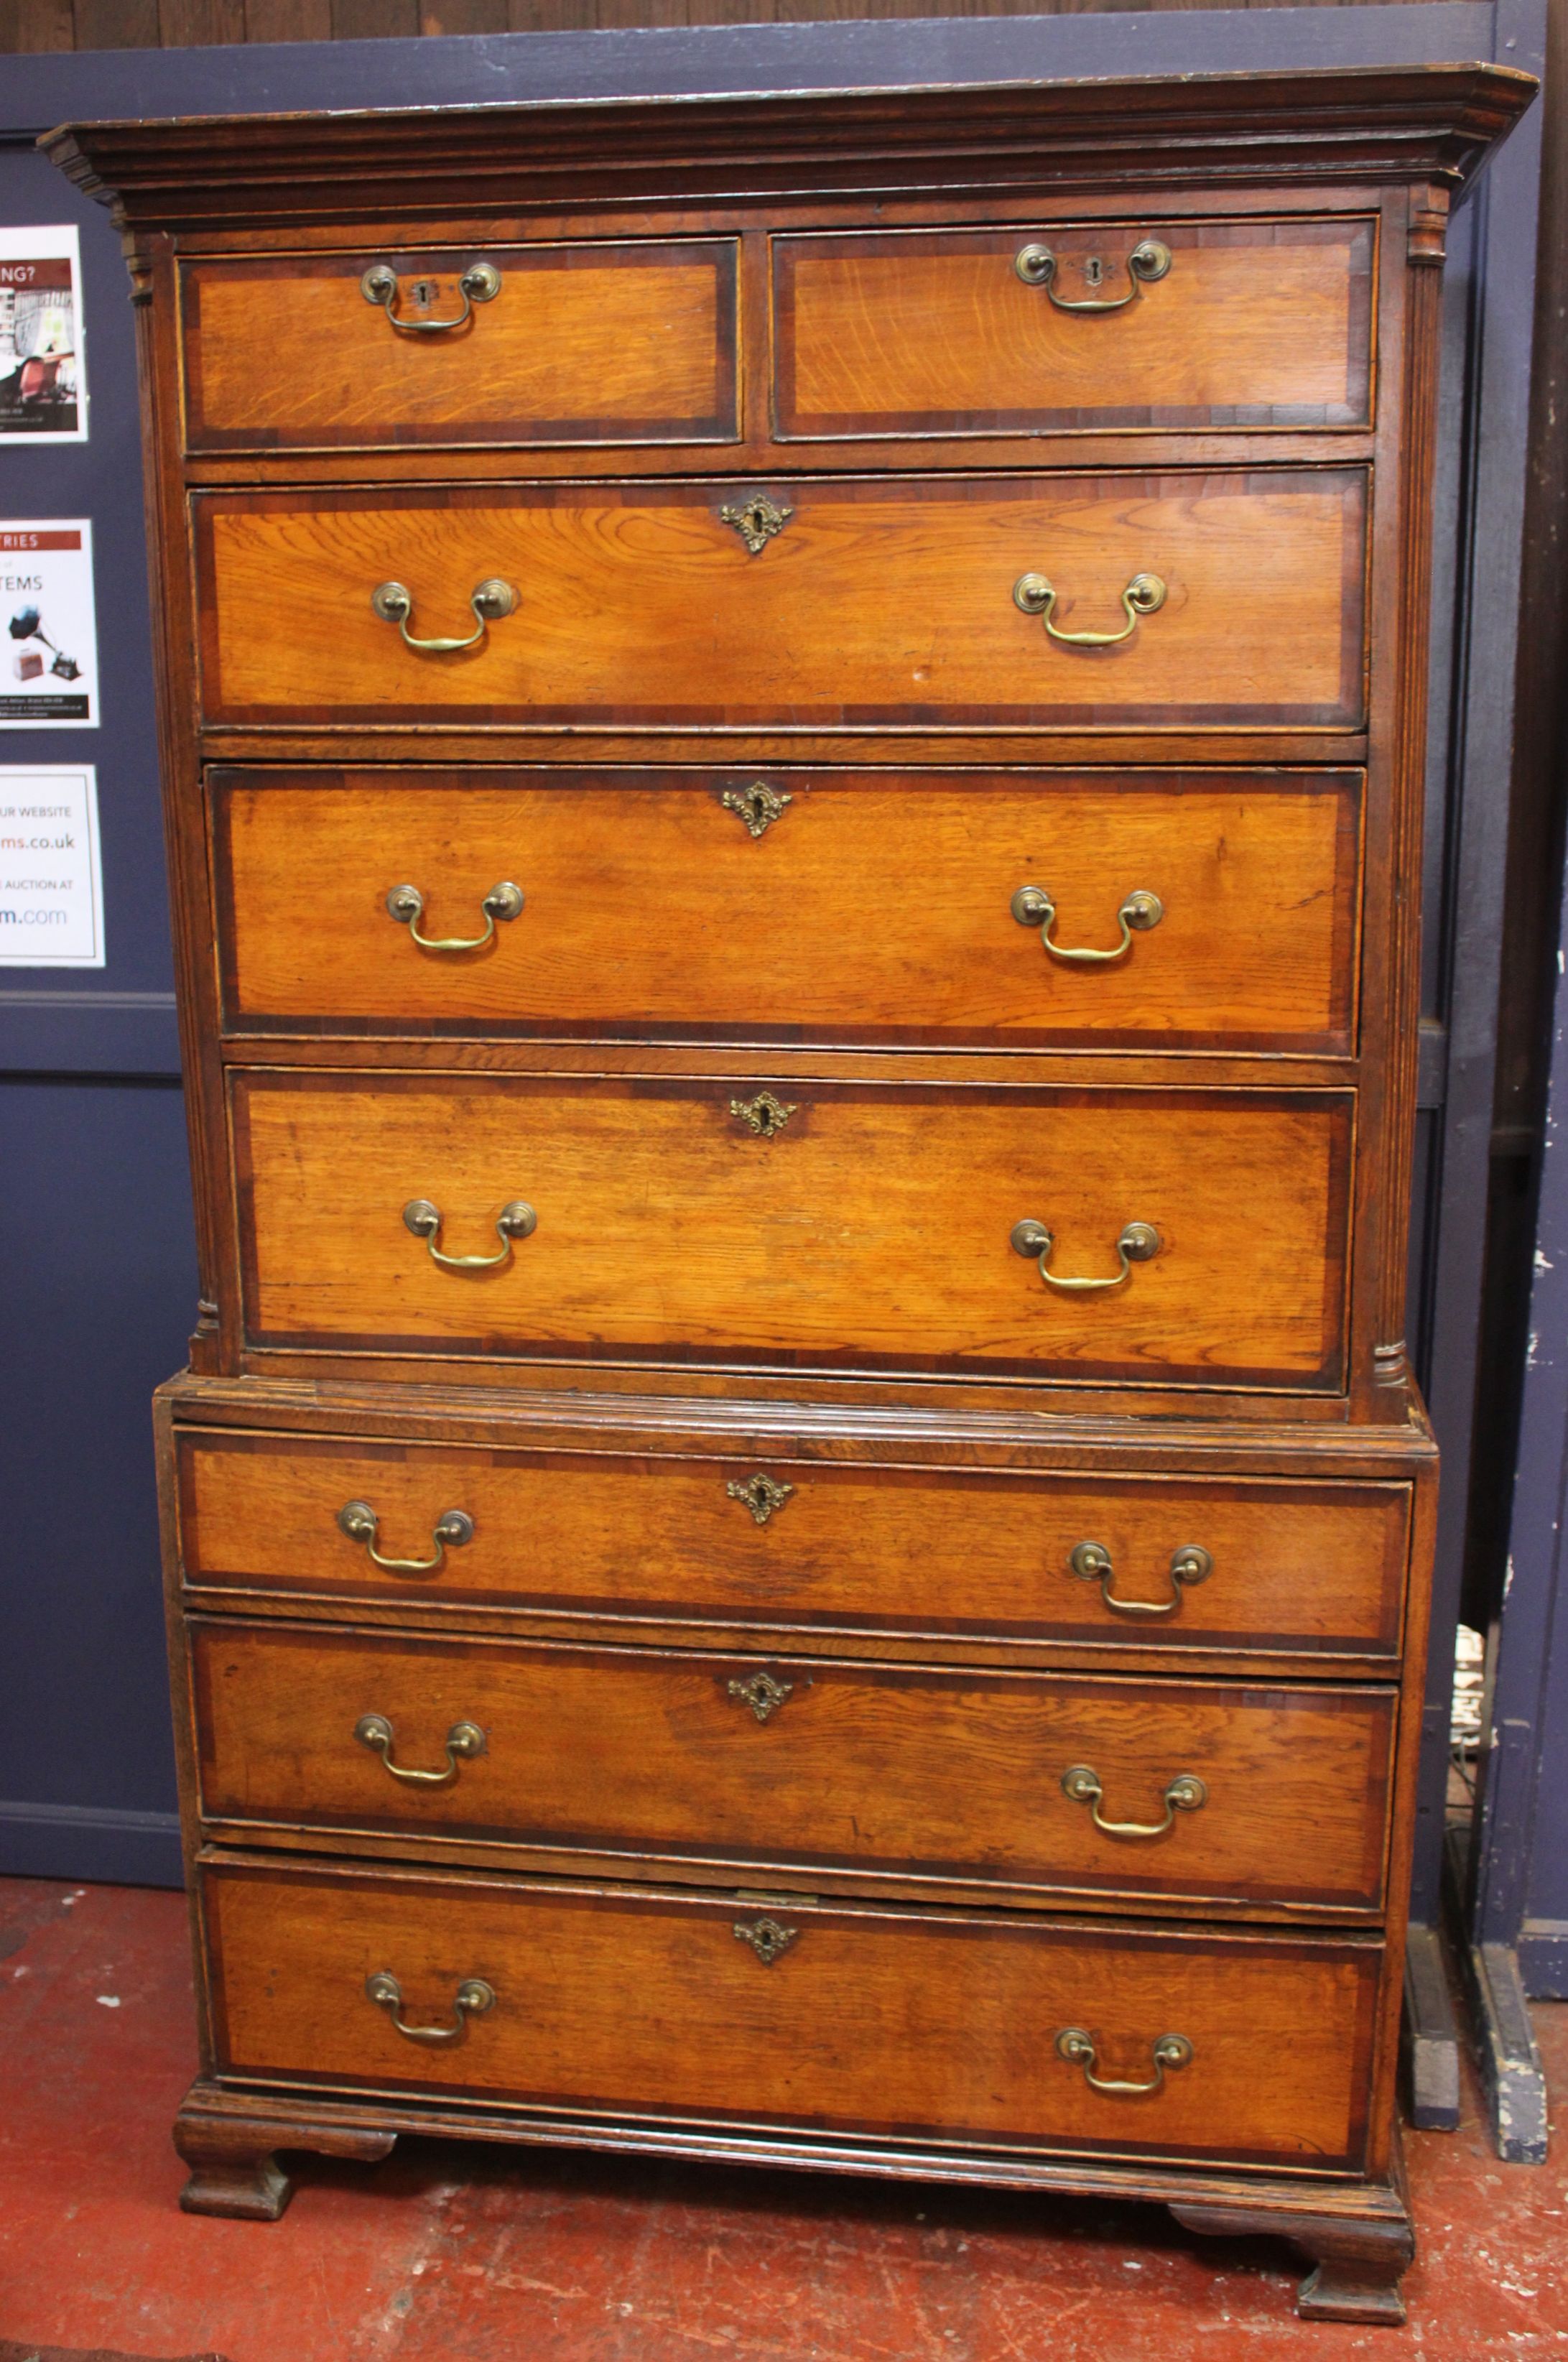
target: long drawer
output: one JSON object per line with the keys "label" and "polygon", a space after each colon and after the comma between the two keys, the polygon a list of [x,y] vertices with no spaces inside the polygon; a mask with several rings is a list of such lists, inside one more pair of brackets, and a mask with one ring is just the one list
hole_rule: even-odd
{"label": "long drawer", "polygon": [[547,445],[733,440],[736,431],[736,242],[725,238],[408,248],[194,261],[184,268],[182,289],[187,447],[198,452],[490,444]]}
{"label": "long drawer", "polygon": [[1375,224],[1364,218],[1168,222],[1154,215],[1116,223],[1039,222],[1024,227],[781,236],[773,240],[777,430],[785,439],[1124,427],[1217,429],[1355,425],[1370,418]]}
{"label": "long drawer", "polygon": [[1395,1693],[1357,1685],[1321,1688],[985,1672],[770,1656],[763,1665],[707,1652],[558,1648],[200,1620],[192,1632],[203,1814],[212,1823],[458,1838],[718,1874],[857,1873],[909,1889],[946,1887],[1372,1916],[1382,1904]]}
{"label": "long drawer", "polygon": [[[692,1078],[411,1077],[252,1072],[232,1081],[248,1329],[256,1342],[371,1350],[433,1348],[811,1366],[990,1372],[1211,1385],[1230,1380],[1330,1391],[1341,1384],[1353,1098],[1348,1093],[1202,1093],[860,1084],[735,1085]],[[438,1257],[478,1258],[482,1267],[452,1268]]]}
{"label": "long drawer", "polygon": [[[208,1866],[203,1877],[219,2073],[302,2085],[463,2094],[527,2109],[922,2139],[957,2147],[1128,2154],[1344,2173],[1361,2162],[1382,1952],[1378,1943],[1078,1924],[1024,1916],[737,1900],[468,1877],[230,1864]],[[1088,2074],[1153,2087],[1141,2092],[1095,2091]],[[410,2028],[457,2033],[447,2043],[410,2039]]]}
{"label": "long drawer", "polygon": [[844,1464],[789,1458],[642,1457],[628,1450],[539,1451],[182,1428],[176,1431],[181,1550],[186,1584],[209,1591],[452,1609],[514,1609],[557,1616],[808,1635],[1222,1650],[1392,1662],[1398,1653],[1411,1500],[1407,1484],[1025,1475],[956,1468]]}
{"label": "long drawer", "polygon": [[[209,725],[370,724],[443,720],[477,723],[845,726],[1359,726],[1364,714],[1364,587],[1368,480],[1363,469],[1064,476],[578,483],[195,495],[203,712]],[[1085,633],[1117,644],[1074,644]]]}
{"label": "long drawer", "polygon": [[1353,1046],[1362,780],[1357,772],[723,774],[652,770],[284,772],[219,770],[210,781],[226,1023],[231,1031],[480,1034],[976,1045],[1069,1043],[1342,1053]]}

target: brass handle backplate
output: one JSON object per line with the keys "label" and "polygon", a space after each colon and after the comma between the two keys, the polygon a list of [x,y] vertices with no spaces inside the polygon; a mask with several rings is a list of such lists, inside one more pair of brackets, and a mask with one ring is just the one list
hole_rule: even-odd
{"label": "brass handle backplate", "polygon": [[1077,1764],[1064,1773],[1060,1785],[1070,1801],[1088,1805],[1095,1828],[1117,1838],[1153,1838],[1163,1836],[1173,1827],[1176,1811],[1197,1812],[1207,1801],[1208,1790],[1203,1781],[1192,1773],[1179,1773],[1166,1783],[1163,1795],[1165,1816],[1155,1824],[1110,1821],[1101,1816],[1100,1805],[1104,1792],[1100,1779],[1091,1767]]}
{"label": "brass handle backplate", "polygon": [[1061,1276],[1048,1268],[1055,1243],[1054,1234],[1040,1221],[1027,1219],[1015,1224],[1010,1233],[1010,1244],[1019,1256],[1037,1260],[1043,1283],[1059,1292],[1078,1294],[1113,1290],[1121,1287],[1131,1276],[1133,1264],[1153,1259],[1160,1251],[1162,1242],[1154,1227],[1140,1221],[1127,1223],[1116,1242],[1121,1270],[1114,1275],[1102,1278]]}
{"label": "brass handle backplate", "polygon": [[470,1516],[457,1508],[440,1514],[434,1529],[435,1555],[426,1559],[399,1559],[381,1555],[375,1547],[379,1516],[368,1503],[353,1499],[337,1512],[337,1526],[351,1540],[364,1544],[372,1562],[380,1569],[400,1574],[422,1574],[440,1569],[447,1547],[463,1547],[473,1539],[474,1523]]}
{"label": "brass handle backplate", "polygon": [[525,1200],[513,1200],[503,1207],[495,1219],[495,1228],[503,1243],[499,1253],[481,1255],[453,1255],[442,1250],[436,1243],[444,1219],[438,1208],[429,1200],[418,1198],[409,1201],[403,1209],[403,1220],[411,1232],[425,1241],[432,1260],[447,1270],[474,1272],[500,1268],[511,1260],[513,1242],[529,1237],[536,1227],[536,1212]]}
{"label": "brass handle backplate", "polygon": [[1117,945],[1110,949],[1066,947],[1054,941],[1050,933],[1056,915],[1055,902],[1050,890],[1030,883],[1018,889],[1010,899],[1010,910],[1018,924],[1040,928],[1042,944],[1049,955],[1061,962],[1087,965],[1117,963],[1124,958],[1131,947],[1133,933],[1149,931],[1159,924],[1165,911],[1159,897],[1147,889],[1134,889],[1126,895],[1117,913],[1121,935]]}
{"label": "brass handle backplate", "polygon": [[480,1726],[465,1719],[455,1723],[447,1732],[445,1748],[447,1761],[443,1771],[427,1771],[401,1767],[392,1761],[391,1751],[396,1734],[389,1718],[374,1713],[361,1716],[354,1728],[354,1738],[379,1755],[393,1778],[407,1784],[428,1788],[444,1788],[455,1783],[461,1760],[473,1759],[486,1750],[486,1734]]}
{"label": "brass handle backplate", "polygon": [[492,1987],[482,1979],[469,1978],[459,1983],[454,1999],[455,2021],[451,2025],[409,2025],[401,2017],[402,1992],[395,1977],[385,1971],[373,1974],[367,1979],[364,1992],[371,2001],[387,2011],[397,2032],[410,2041],[428,2045],[452,2044],[463,2039],[469,2016],[483,2014],[495,2005],[497,1996]]}
{"label": "brass handle backplate", "polygon": [[517,886],[508,881],[495,885],[484,897],[480,906],[486,920],[485,932],[479,936],[467,938],[430,938],[420,933],[418,922],[425,910],[425,898],[419,889],[411,884],[397,885],[387,894],[385,906],[392,919],[407,927],[413,941],[424,950],[440,953],[458,953],[480,949],[494,938],[497,922],[513,921],[525,908],[525,894]]}
{"label": "brass handle backplate", "polygon": [[[383,309],[392,327],[405,334],[439,334],[462,327],[470,319],[473,304],[490,303],[501,290],[501,272],[491,263],[478,262],[465,270],[458,283],[463,309],[451,318],[424,319],[401,316],[395,309],[399,290],[398,274],[390,264],[381,261],[367,268],[359,282],[366,301]],[[416,301],[429,301],[435,292],[428,281],[416,280],[412,290]]]}
{"label": "brass handle backplate", "polygon": [[511,614],[518,602],[515,588],[501,578],[489,578],[474,588],[469,602],[476,619],[476,629],[465,637],[415,637],[408,628],[414,607],[413,594],[403,583],[390,579],[380,584],[371,594],[371,609],[380,619],[396,624],[407,646],[425,653],[450,653],[472,647],[484,639],[489,624]]}
{"label": "brass handle backplate", "polygon": [[[1142,286],[1162,280],[1171,270],[1173,258],[1170,248],[1155,238],[1143,238],[1129,254],[1126,266],[1131,284],[1126,294],[1110,298],[1095,295],[1071,300],[1057,292],[1058,259],[1051,247],[1036,242],[1025,245],[1014,258],[1014,269],[1019,278],[1031,285],[1043,287],[1053,305],[1068,313],[1106,313],[1121,309],[1137,299]],[[1093,290],[1104,282],[1105,268],[1102,258],[1092,254],[1083,259],[1081,266],[1085,284]]]}
{"label": "brass handle backplate", "polygon": [[1111,1588],[1115,1570],[1110,1551],[1103,1546],[1088,1540],[1076,1544],[1069,1556],[1071,1572],[1084,1580],[1099,1580],[1105,1606],[1125,1616],[1162,1617],[1174,1615],[1181,1605],[1183,1586],[1203,1582],[1212,1571],[1213,1562],[1209,1551],[1197,1545],[1178,1546],[1170,1559],[1171,1595],[1167,1601],[1144,1602],[1121,1598]]}
{"label": "brass handle backplate", "polygon": [[1099,2093],[1140,2095],[1160,2091],[1167,2070],[1176,2071],[1189,2063],[1195,2052],[1191,2041],[1178,2034],[1168,2034],[1158,2038],[1151,2047],[1155,2073],[1150,2081],[1133,2081],[1102,2078],[1096,2073],[1097,2049],[1091,2036],[1082,2028],[1069,2027],[1059,2031],[1055,2046],[1058,2055],[1066,2062],[1082,2067],[1086,2082]]}
{"label": "brass handle backplate", "polygon": [[1121,592],[1121,602],[1127,619],[1123,628],[1113,632],[1064,632],[1051,620],[1058,593],[1049,579],[1041,573],[1030,572],[1021,576],[1013,587],[1013,601],[1024,614],[1041,617],[1048,636],[1062,646],[1083,647],[1110,647],[1131,639],[1140,620],[1157,612],[1165,602],[1168,589],[1162,579],[1151,573],[1138,573]]}

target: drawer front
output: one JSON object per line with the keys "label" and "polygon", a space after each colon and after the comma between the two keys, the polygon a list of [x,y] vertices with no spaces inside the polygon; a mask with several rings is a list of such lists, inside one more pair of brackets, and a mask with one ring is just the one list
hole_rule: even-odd
{"label": "drawer front", "polygon": [[[204,712],[209,723],[375,724],[456,717],[474,723],[840,726],[1357,725],[1364,712],[1364,470],[1327,469],[1250,474],[801,480],[770,488],[782,528],[753,550],[744,535],[758,487],[734,481],[196,495]],[[479,632],[475,595],[497,580],[514,603]],[[1027,576],[1055,592],[1049,613],[1023,612],[1013,595]],[[409,594],[402,620],[375,613],[371,595],[389,584]],[[1114,646],[1064,645],[1050,631],[1127,635]],[[440,654],[405,646],[403,633],[476,643]],[[1146,579],[1165,587],[1158,608],[1137,614],[1132,587]]]}
{"label": "drawer front", "polygon": [[770,1657],[764,1667],[729,1654],[580,1650],[222,1622],[196,1624],[193,1636],[204,1814],[209,1821],[458,1838],[742,1874],[834,1871],[931,1884],[1373,1915],[1381,1904],[1395,1693],[1350,1685],[1323,1689],[942,1671]]}
{"label": "drawer front", "polygon": [[[1229,1379],[1320,1390],[1340,1385],[1353,1098],[1344,1093],[1236,1094],[786,1082],[778,1088],[684,1078],[377,1077],[256,1072],[232,1081],[248,1329],[263,1344],[489,1352],[1092,1377],[1214,1385]],[[490,1258],[485,1268],[443,1268],[439,1255]],[[1065,1291],[1062,1280],[1115,1283]]]}
{"label": "drawer front", "polygon": [[[393,2091],[463,2092],[528,2107],[931,2139],[966,2147],[1075,2150],[1292,2165],[1315,2173],[1352,2170],[1360,2158],[1382,1949],[1374,1943],[1110,1928],[982,1914],[782,1904],[477,1879],[227,1866],[204,1873],[220,2073]],[[1176,2033],[1192,2055],[1142,2097],[1096,2092],[1056,2038],[1074,2030],[1088,2035],[1102,2079],[1154,2081],[1153,2046]],[[463,2026],[459,2041],[434,2047],[404,2037],[366,1981],[393,1979],[405,2025]],[[458,2017],[453,2000],[469,1979],[490,1987],[492,2005]]]}
{"label": "drawer front", "polygon": [[[1397,1655],[1409,1520],[1408,1485],[1028,1475],[748,1458],[692,1459],[310,1439],[213,1429],[178,1433],[177,1460],[182,1561],[190,1585],[381,1603],[518,1609],[630,1621],[730,1626],[763,1631],[1306,1654],[1393,1661]],[[472,1532],[437,1551],[435,1529],[455,1509]],[[357,1501],[370,1512],[369,1535],[345,1532],[339,1513]]]}
{"label": "drawer front", "polygon": [[785,438],[1113,427],[1179,429],[1343,426],[1369,422],[1375,225],[1365,219],[1174,223],[1151,218],[1117,223],[892,235],[782,237],[774,241],[777,431]]}
{"label": "drawer front", "polygon": [[[1340,1053],[1353,1046],[1362,778],[1358,772],[1081,775],[604,772],[513,773],[481,785],[451,771],[313,775],[231,771],[213,780],[215,849],[230,1029],[569,1035],[919,1043],[1098,1043]],[[1051,904],[1051,923],[1013,916],[1014,896],[1033,885]],[[492,920],[485,899],[507,883],[522,890],[522,911]],[[421,906],[410,921],[389,909],[389,895],[412,885]]]}
{"label": "drawer front", "polygon": [[[533,445],[734,439],[736,433],[736,245],[719,240],[441,248],[200,262],[186,267],[182,283],[187,447],[199,452],[476,444]],[[379,268],[398,281],[389,304],[381,281],[370,301],[361,280]],[[479,261],[498,274],[493,292],[465,278]]]}

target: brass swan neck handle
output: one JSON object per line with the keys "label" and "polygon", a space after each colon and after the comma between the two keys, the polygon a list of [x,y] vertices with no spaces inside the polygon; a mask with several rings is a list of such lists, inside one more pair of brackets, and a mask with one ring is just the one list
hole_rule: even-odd
{"label": "brass swan neck handle", "polygon": [[444,1218],[439,1209],[431,1201],[418,1198],[407,1202],[403,1210],[403,1224],[413,1234],[425,1240],[432,1260],[443,1268],[458,1272],[480,1272],[500,1268],[512,1259],[513,1241],[528,1238],[536,1227],[537,1218],[534,1208],[524,1200],[509,1201],[495,1218],[495,1229],[502,1242],[500,1253],[481,1255],[454,1255],[444,1251],[437,1243]]}
{"label": "brass swan neck handle", "polygon": [[1131,949],[1134,932],[1146,932],[1159,925],[1165,910],[1159,897],[1148,889],[1135,889],[1125,896],[1117,913],[1121,940],[1110,949],[1066,946],[1053,940],[1051,931],[1056,916],[1055,900],[1050,890],[1031,883],[1016,889],[1009,904],[1012,918],[1021,925],[1039,928],[1044,951],[1063,964],[1108,965],[1122,961]]}
{"label": "brass swan neck handle", "polygon": [[397,1979],[384,1970],[368,1977],[364,1989],[368,1999],[387,2011],[397,2032],[410,2041],[426,2045],[452,2044],[464,2039],[469,2016],[483,2014],[494,2006],[497,1997],[492,1987],[481,1978],[466,1979],[458,1985],[454,2000],[455,2022],[450,2025],[410,2025],[401,2017],[402,1993]]}
{"label": "brass swan neck handle", "polygon": [[1122,628],[1112,632],[1082,631],[1064,633],[1052,620],[1058,593],[1050,580],[1041,573],[1030,572],[1021,576],[1013,587],[1013,602],[1026,615],[1041,617],[1049,638],[1063,646],[1089,648],[1113,647],[1131,639],[1141,619],[1154,613],[1165,604],[1168,592],[1165,581],[1155,574],[1141,572],[1133,577],[1120,595],[1126,621]]}
{"label": "brass swan neck handle", "polygon": [[1162,2088],[1166,2071],[1176,2071],[1191,2061],[1195,2048],[1189,2039],[1175,2033],[1161,2036],[1151,2046],[1154,2071],[1153,2079],[1137,2081],[1103,2078],[1097,2074],[1097,2047],[1088,2033],[1081,2028],[1070,2027],[1060,2030],[1055,2045],[1058,2056],[1070,2064],[1081,2066],[1087,2084],[1097,2092],[1116,2095],[1139,2095],[1155,2092]]}
{"label": "brass swan neck handle", "polygon": [[472,1540],[475,1529],[472,1518],[459,1508],[441,1512],[434,1529],[435,1555],[425,1559],[402,1559],[381,1555],[375,1545],[380,1518],[372,1507],[360,1499],[348,1502],[337,1513],[337,1524],[349,1540],[363,1543],[372,1562],[381,1570],[400,1574],[423,1574],[437,1571],[443,1563],[447,1547],[462,1547]]}
{"label": "brass swan neck handle", "polygon": [[1037,1260],[1043,1284],[1058,1292],[1078,1294],[1112,1291],[1127,1284],[1134,1264],[1151,1260],[1159,1253],[1162,1242],[1158,1231],[1147,1223],[1137,1221],[1127,1223],[1116,1242],[1121,1269],[1108,1278],[1064,1276],[1050,1271],[1049,1264],[1055,1242],[1054,1234],[1040,1221],[1027,1218],[1014,1225],[1009,1239],[1014,1252],[1023,1258]]}
{"label": "brass swan neck handle", "polygon": [[419,652],[447,654],[473,647],[485,638],[489,624],[511,614],[518,602],[515,588],[501,578],[488,578],[473,589],[469,602],[476,620],[475,631],[462,637],[418,637],[410,633],[409,623],[414,612],[414,596],[404,584],[393,579],[383,581],[371,592],[371,610],[381,620],[396,624],[406,646]]}
{"label": "brass swan neck handle", "polygon": [[[400,283],[396,270],[386,261],[370,265],[360,277],[360,290],[366,301],[382,309],[393,329],[406,335],[433,335],[452,332],[468,325],[474,304],[490,303],[501,290],[502,277],[496,267],[484,261],[472,264],[462,272],[458,284],[463,309],[454,316],[436,319],[405,317],[395,310]],[[433,297],[434,290],[427,281],[417,280],[414,282],[416,300],[425,288]]]}
{"label": "brass swan neck handle", "polygon": [[416,887],[406,883],[394,887],[386,897],[385,907],[392,919],[407,927],[413,942],[423,950],[443,954],[462,953],[481,949],[494,938],[498,922],[511,922],[521,914],[526,899],[516,885],[505,880],[491,888],[480,904],[487,921],[483,933],[474,937],[431,938],[420,933],[418,922],[425,910],[425,897]]}
{"label": "brass swan neck handle", "polygon": [[1158,1823],[1116,1822],[1102,1816],[1100,1806],[1104,1793],[1102,1783],[1091,1766],[1075,1765],[1063,1774],[1061,1784],[1064,1793],[1071,1801],[1088,1805],[1095,1828],[1112,1837],[1145,1839],[1163,1836],[1173,1827],[1176,1811],[1195,1812],[1206,1805],[1208,1794],[1206,1784],[1197,1775],[1186,1772],[1174,1776],[1163,1789],[1164,1816]]}

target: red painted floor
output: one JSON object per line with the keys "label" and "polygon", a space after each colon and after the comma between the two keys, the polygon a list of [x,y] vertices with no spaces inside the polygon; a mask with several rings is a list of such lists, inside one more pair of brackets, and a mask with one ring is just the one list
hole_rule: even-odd
{"label": "red painted floor", "polygon": [[193,2066],[193,2033],[182,1899],[164,1893],[0,1881],[0,2340],[159,2356],[215,2351],[234,2362],[1224,2362],[1229,2356],[1325,2362],[1363,2355],[1463,2362],[1563,2354],[1568,2336],[1568,2003],[1536,2013],[1558,2103],[1553,2160],[1543,2168],[1504,2167],[1489,2150],[1474,2102],[1459,2136],[1410,2136],[1410,2167],[1422,2254],[1406,2283],[1411,2319],[1403,2332],[1297,2323],[1289,2301],[1300,2268],[1283,2246],[1198,2240],[1154,2208],[1076,2203],[430,2142],[405,2144],[377,2169],[305,2160],[291,2211],[271,2227],[183,2216],[175,2203],[183,2175],[167,2130]]}

